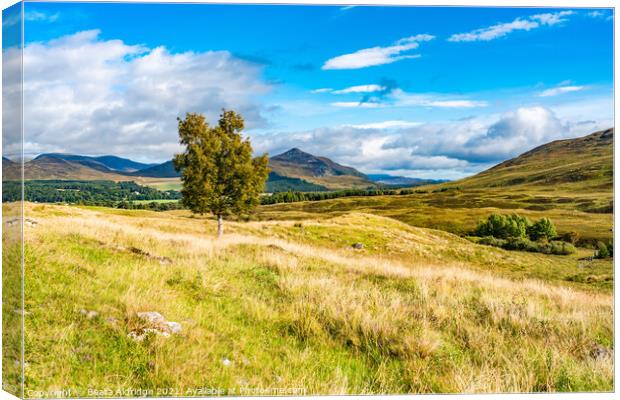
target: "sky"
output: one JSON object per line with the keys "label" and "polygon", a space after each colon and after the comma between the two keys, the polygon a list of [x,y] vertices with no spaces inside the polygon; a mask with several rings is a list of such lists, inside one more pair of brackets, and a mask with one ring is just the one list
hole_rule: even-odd
{"label": "sky", "polygon": [[[324,6],[216,5],[199,4],[43,3],[25,3],[24,94],[24,152],[30,157],[47,151],[95,155],[112,154],[146,162],[164,162],[179,150],[175,120],[189,112],[201,112],[214,124],[222,108],[237,110],[247,120],[245,134],[251,139],[255,152],[274,155],[293,147],[354,167],[363,172],[426,178],[456,179],[473,174],[549,141],[580,136],[613,126],[613,15],[610,9]],[[17,51],[12,46],[3,46],[5,56]],[[5,17],[2,28],[7,30],[14,21]]]}

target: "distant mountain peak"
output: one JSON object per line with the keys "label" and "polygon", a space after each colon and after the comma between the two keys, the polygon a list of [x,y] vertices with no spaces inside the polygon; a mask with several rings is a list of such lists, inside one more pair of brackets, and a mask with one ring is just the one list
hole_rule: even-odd
{"label": "distant mountain peak", "polygon": [[317,160],[319,158],[309,153],[305,152],[298,148],[295,147],[271,158],[275,160],[288,161],[296,162],[303,161],[307,161],[313,159]]}

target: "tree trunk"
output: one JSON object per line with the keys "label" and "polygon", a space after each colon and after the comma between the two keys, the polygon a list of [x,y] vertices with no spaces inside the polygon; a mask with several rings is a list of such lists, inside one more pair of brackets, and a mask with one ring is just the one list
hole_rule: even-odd
{"label": "tree trunk", "polygon": [[223,219],[222,215],[218,215],[217,218],[218,226],[218,232],[217,234],[218,238],[223,236],[224,230]]}

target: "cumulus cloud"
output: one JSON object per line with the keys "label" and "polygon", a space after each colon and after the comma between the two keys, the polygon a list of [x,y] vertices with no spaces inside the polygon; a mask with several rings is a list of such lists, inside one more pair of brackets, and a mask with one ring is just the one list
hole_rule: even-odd
{"label": "cumulus cloud", "polygon": [[366,124],[319,128],[300,132],[276,132],[252,136],[254,147],[274,155],[295,146],[314,154],[328,157],[338,162],[352,166],[366,173],[388,173],[398,175],[455,179],[475,173],[490,167],[501,161],[514,157],[537,146],[554,140],[584,135],[598,129],[608,128],[609,121],[574,121],[559,118],[551,109],[536,106],[520,108],[503,114],[474,117],[460,120],[420,123],[401,121],[386,121]]}
{"label": "cumulus cloud", "polygon": [[420,34],[403,38],[388,46],[367,48],[348,54],[341,55],[327,60],[322,67],[323,70],[346,69],[357,69],[380,65],[389,64],[404,59],[419,58],[420,54],[400,54],[420,47],[418,43],[433,40],[434,36],[426,34]]}
{"label": "cumulus cloud", "polygon": [[249,128],[265,126],[266,122],[256,96],[268,92],[271,86],[263,81],[261,66],[236,58],[226,51],[171,53],[164,47],[148,48],[144,46],[127,44],[120,40],[100,40],[98,30],[80,32],[46,42],[28,44],[24,50],[24,128],[27,144],[25,153],[37,153],[47,148],[66,152],[129,155],[145,161],[158,161],[168,159],[177,149],[176,118],[187,112],[201,112],[214,122],[222,108],[232,108],[242,112]]}
{"label": "cumulus cloud", "polygon": [[566,93],[580,91],[584,89],[586,87],[582,86],[566,85],[568,86],[560,86],[553,88],[547,89],[543,91],[538,94],[539,97],[548,97],[555,96]]}
{"label": "cumulus cloud", "polygon": [[572,11],[560,11],[562,12],[538,14],[523,18],[517,18],[511,22],[504,23],[500,23],[487,27],[476,29],[470,32],[454,34],[449,37],[448,41],[457,42],[488,41],[503,37],[514,31],[527,31],[544,26],[550,26],[562,23],[567,21],[566,17],[575,13]]}

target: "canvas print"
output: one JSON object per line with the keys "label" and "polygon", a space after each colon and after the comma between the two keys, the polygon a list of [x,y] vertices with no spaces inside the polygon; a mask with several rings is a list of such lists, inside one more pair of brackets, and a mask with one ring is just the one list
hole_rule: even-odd
{"label": "canvas print", "polygon": [[613,18],[613,8],[434,7],[400,6],[36,2],[21,2],[3,11],[3,140],[2,155],[3,247],[3,389],[20,397],[289,396],[356,394],[606,392],[614,391],[613,266]]}

